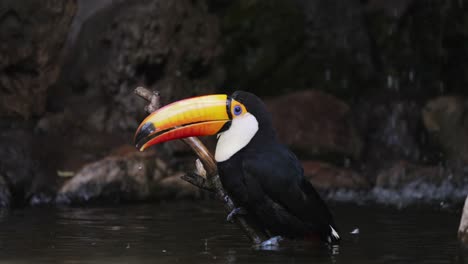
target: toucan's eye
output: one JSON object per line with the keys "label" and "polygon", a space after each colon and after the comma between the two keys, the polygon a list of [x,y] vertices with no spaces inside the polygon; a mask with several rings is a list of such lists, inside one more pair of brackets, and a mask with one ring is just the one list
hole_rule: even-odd
{"label": "toucan's eye", "polygon": [[236,105],[235,107],[234,105],[234,113],[236,116],[241,114],[242,113],[242,109],[240,105]]}

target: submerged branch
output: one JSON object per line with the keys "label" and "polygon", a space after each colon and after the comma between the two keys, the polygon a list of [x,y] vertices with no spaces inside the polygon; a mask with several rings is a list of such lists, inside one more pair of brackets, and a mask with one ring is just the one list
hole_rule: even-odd
{"label": "submerged branch", "polygon": [[[213,156],[199,139],[195,137],[181,139],[198,155],[199,159],[197,162],[198,173],[188,173],[181,178],[199,188],[207,190],[215,193],[217,198],[224,203],[226,211],[230,212],[236,208],[234,203],[224,190],[218,175],[216,163]],[[235,215],[235,221],[243,231],[244,231],[254,244],[258,244],[267,239],[268,237],[265,233],[254,226],[242,215]],[[138,87],[134,90],[136,94],[149,102],[145,109],[146,112],[151,113],[160,108],[160,94],[156,91],[151,92],[151,91],[143,87]],[[204,174],[200,172],[199,160],[201,161],[203,170],[206,170],[206,177],[200,176]]]}

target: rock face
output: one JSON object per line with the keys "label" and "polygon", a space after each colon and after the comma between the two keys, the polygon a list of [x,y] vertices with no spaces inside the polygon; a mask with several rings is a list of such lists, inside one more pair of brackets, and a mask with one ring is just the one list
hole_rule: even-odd
{"label": "rock face", "polygon": [[17,116],[28,117],[41,114],[45,111],[47,93],[50,87],[57,79],[61,69],[61,51],[66,39],[72,19],[76,11],[76,1],[55,1],[51,0],[39,1],[21,1],[8,0],[0,2],[0,37],[1,41],[0,48],[0,116]]}
{"label": "rock face", "polygon": [[71,22],[76,11],[76,1],[11,1],[7,0],[0,3],[0,75],[0,146],[0,179],[0,205],[25,205],[33,200],[37,203],[51,200],[54,195],[56,185],[55,176],[55,170],[50,170],[44,161],[48,160],[47,152],[43,152],[41,140],[34,134],[34,123],[30,118],[42,115],[45,111],[47,96],[51,86],[57,80],[62,68],[63,50]]}
{"label": "rock face", "polygon": [[[221,49],[218,45],[219,27],[216,16],[210,14],[205,1],[113,1],[102,0],[95,3],[86,3],[78,0],[80,14],[71,22],[77,8],[76,1],[51,1],[33,2],[3,1],[0,5],[0,36],[3,41],[0,45],[0,116],[13,116],[1,123],[2,133],[9,135],[0,141],[8,143],[0,151],[0,173],[7,181],[12,200],[41,202],[43,186],[53,197],[58,182],[57,171],[76,171],[85,164],[89,164],[109,155],[109,149],[124,143],[130,143],[136,127],[145,114],[143,109],[144,101],[132,94],[134,87],[141,85],[161,90],[164,103],[199,93],[209,93],[223,78],[223,68],[215,65]],[[103,174],[105,170],[115,179],[125,180],[124,173],[109,170],[109,166],[121,164],[111,159],[92,167]],[[182,148],[173,149],[173,144],[166,144],[160,151],[171,155]],[[23,124],[19,132],[14,128],[16,123]],[[31,116],[35,117],[24,122],[21,118]],[[2,197],[10,197],[6,192]],[[104,169],[98,170],[100,164]]]}
{"label": "rock face", "polygon": [[352,117],[349,106],[345,103],[335,97],[319,91],[313,90],[309,90],[295,93],[269,100],[266,103],[272,115],[274,124],[281,142],[288,145],[300,155],[312,157],[315,156],[325,157],[330,156],[359,158],[362,147],[362,141],[353,124]]}
{"label": "rock face", "polygon": [[[40,150],[32,146],[37,143],[35,138],[31,134],[31,129],[26,125],[17,124],[17,127],[4,127],[0,133],[0,155],[1,159],[0,164],[0,176],[4,177],[0,181],[0,204],[6,205],[11,204],[17,206],[28,204],[37,194],[46,200],[50,200],[54,195],[56,185],[55,176],[55,171],[48,168],[45,161],[50,157],[45,156]],[[0,127],[2,127],[2,122],[0,122]]]}
{"label": "rock face", "polygon": [[[209,13],[205,1],[157,1],[139,0],[137,1],[116,1],[93,15],[83,24],[81,32],[67,53],[66,68],[59,83],[51,96],[51,100],[65,99],[65,103],[75,112],[88,121],[87,125],[96,130],[110,133],[123,132],[134,132],[140,119],[145,115],[143,111],[144,101],[131,94],[134,88],[141,85],[151,88],[157,88],[161,91],[163,104],[188,96],[213,91],[215,86],[222,80],[222,67],[215,64],[221,50],[218,44],[219,32],[217,18]],[[85,102],[88,106],[85,110],[81,107]]]}

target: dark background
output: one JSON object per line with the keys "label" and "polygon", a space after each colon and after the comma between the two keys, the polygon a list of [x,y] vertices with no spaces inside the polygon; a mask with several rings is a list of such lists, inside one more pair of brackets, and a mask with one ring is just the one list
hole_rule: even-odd
{"label": "dark background", "polygon": [[468,105],[465,97],[468,91],[468,3],[462,0],[360,0],[274,0],[270,1],[182,0],[176,1],[136,0],[132,1],[108,0],[55,1],[51,0],[1,0],[0,5],[0,202],[2,206],[99,201],[140,201],[182,198],[198,198],[205,195],[178,179],[182,172],[193,168],[194,157],[186,147],[176,142],[164,144],[146,153],[137,153],[132,145],[133,134],[144,115],[144,101],[133,94],[133,89],[139,85],[159,90],[165,103],[195,95],[230,92],[240,89],[250,91],[264,98],[273,115],[281,139],[293,149],[303,162],[306,175],[327,199],[402,205],[421,202],[437,205],[460,202],[466,193],[466,166],[468,159]]}

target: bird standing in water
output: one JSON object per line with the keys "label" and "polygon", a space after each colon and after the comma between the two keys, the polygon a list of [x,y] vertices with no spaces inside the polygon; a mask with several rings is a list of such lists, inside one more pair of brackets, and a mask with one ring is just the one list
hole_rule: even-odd
{"label": "bird standing in water", "polygon": [[215,154],[219,175],[224,188],[238,207],[229,214],[228,219],[237,214],[246,214],[271,235],[292,238],[306,238],[318,235],[326,243],[336,243],[340,239],[332,216],[327,206],[313,187],[304,177],[302,166],[294,154],[286,147],[279,143],[273,126],[270,114],[261,100],[252,93],[238,91],[229,96],[221,94],[196,97],[179,101],[166,106],[149,115],[140,125],[135,136],[136,146],[141,150],[158,143],[193,136],[217,135],[218,139]]}

